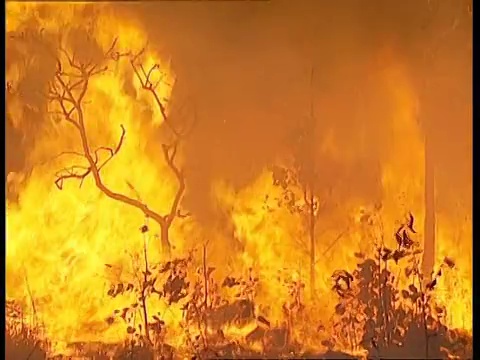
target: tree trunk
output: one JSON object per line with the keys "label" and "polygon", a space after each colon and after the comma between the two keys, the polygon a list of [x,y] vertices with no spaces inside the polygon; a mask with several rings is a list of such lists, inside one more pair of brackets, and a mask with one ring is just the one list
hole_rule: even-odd
{"label": "tree trunk", "polygon": [[314,300],[315,296],[315,264],[316,260],[315,247],[315,214],[314,201],[314,197],[312,189],[310,189],[311,191],[310,197],[309,216],[310,225],[309,223],[310,247],[310,285],[311,299]]}
{"label": "tree trunk", "polygon": [[424,234],[424,243],[423,262],[422,266],[424,275],[428,279],[430,279],[433,270],[435,259],[436,240],[435,237],[436,224],[435,209],[435,195],[434,172],[434,163],[427,135],[425,137],[425,193],[424,197],[425,205]]}
{"label": "tree trunk", "polygon": [[161,251],[168,257],[170,257],[171,253],[171,248],[169,240],[169,226],[167,225],[163,225],[165,226],[161,226],[161,239],[160,237],[161,243]]}

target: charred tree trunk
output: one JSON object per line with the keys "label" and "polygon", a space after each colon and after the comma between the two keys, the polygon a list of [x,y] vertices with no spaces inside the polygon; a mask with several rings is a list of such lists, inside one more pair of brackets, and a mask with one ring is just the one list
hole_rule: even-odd
{"label": "charred tree trunk", "polygon": [[436,243],[435,234],[436,227],[435,204],[434,161],[432,157],[432,153],[428,139],[428,136],[425,136],[425,183],[424,196],[425,208],[424,231],[424,247],[422,268],[423,272],[427,279],[430,279],[434,267]]}
{"label": "charred tree trunk", "polygon": [[162,252],[168,257],[170,257],[171,253],[171,247],[169,239],[169,230],[170,226],[166,225],[160,227],[161,231],[161,235],[160,236]]}
{"label": "charred tree trunk", "polygon": [[312,66],[310,77],[310,87],[311,91],[310,108],[310,123],[309,123],[307,136],[308,140],[308,162],[309,168],[308,179],[310,191],[309,212],[309,218],[310,222],[309,226],[310,240],[310,291],[311,299],[315,300],[315,264],[316,260],[315,235],[315,227],[316,223],[315,210],[315,170],[314,141],[315,128],[316,124],[314,104],[314,67]]}
{"label": "charred tree trunk", "polygon": [[315,225],[316,221],[315,216],[315,208],[313,190],[310,195],[309,214],[309,225],[310,247],[310,291],[311,299],[314,300],[315,296],[315,284],[316,280],[315,273],[316,251],[315,244]]}

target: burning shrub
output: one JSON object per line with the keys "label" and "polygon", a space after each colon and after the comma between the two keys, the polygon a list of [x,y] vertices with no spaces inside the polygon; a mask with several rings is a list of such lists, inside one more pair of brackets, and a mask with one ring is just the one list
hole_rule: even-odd
{"label": "burning shrub", "polygon": [[[300,323],[310,324],[309,320],[302,322],[302,318],[308,317],[303,299],[304,282],[297,278],[290,278],[284,282],[287,299],[282,308],[284,322],[274,325],[256,308],[256,294],[259,281],[251,268],[245,277],[228,276],[218,283],[214,278],[215,268],[207,265],[206,246],[204,246],[201,265],[196,267],[192,251],[187,257],[173,259],[163,264],[149,264],[145,251],[145,266],[137,283],[113,283],[107,294],[114,297],[127,293],[135,294],[136,302],[129,307],[115,311],[112,317],[107,320],[111,323],[118,317],[126,323],[126,331],[130,337],[128,355],[145,358],[146,354],[158,354],[171,359],[174,348],[165,343],[166,325],[159,312],[150,317],[146,304],[149,297],[156,296],[164,301],[167,306],[178,304],[184,316],[179,325],[183,330],[188,353],[198,358],[243,357],[266,355],[308,357],[301,334],[305,332]],[[421,250],[418,243],[410,235],[415,232],[412,217],[393,234],[397,244],[395,249],[386,247],[383,242],[376,244],[374,253],[369,257],[361,253],[354,254],[360,262],[354,271],[338,270],[333,273],[333,290],[338,297],[330,339],[321,343],[329,349],[328,356],[347,358],[347,354],[335,352],[334,349],[349,349],[353,354],[367,351],[369,357],[434,358],[449,356],[465,357],[471,353],[469,337],[457,331],[449,329],[444,324],[446,309],[436,304],[434,294],[438,280],[449,269],[455,267],[454,261],[447,257],[430,279],[420,272]],[[250,331],[242,339],[231,339],[227,334],[229,327],[242,328],[248,325],[257,325]],[[135,325],[135,314],[142,314],[143,323]],[[253,352],[254,344],[261,345]],[[234,296],[226,296],[229,291]]]}
{"label": "burning shrub", "polygon": [[[355,254],[361,261],[352,274],[344,270],[335,271],[332,277],[334,284],[332,289],[338,294],[339,301],[335,309],[334,340],[341,346],[352,350],[367,349],[369,357],[422,358],[443,358],[447,356],[466,358],[470,357],[467,337],[454,330],[449,330],[443,322],[447,310],[435,303],[434,292],[437,284],[445,269],[454,268],[455,262],[447,257],[430,279],[420,272],[420,257],[422,253],[418,243],[410,238],[410,233],[414,233],[412,215],[408,222],[400,227],[395,234],[397,249],[389,249],[383,244],[377,245],[375,253],[370,259],[361,254]],[[395,276],[392,269],[401,262],[407,265]],[[401,276],[407,285],[404,289],[399,285]]]}

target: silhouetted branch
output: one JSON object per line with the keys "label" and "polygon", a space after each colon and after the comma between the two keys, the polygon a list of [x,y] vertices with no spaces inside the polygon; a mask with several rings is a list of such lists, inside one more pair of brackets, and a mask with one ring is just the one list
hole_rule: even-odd
{"label": "silhouetted branch", "polygon": [[[83,100],[88,88],[89,80],[93,77],[105,71],[107,67],[101,67],[91,64],[83,64],[77,61],[74,56],[70,56],[66,50],[60,50],[66,56],[70,71],[74,71],[78,75],[80,80],[74,84],[69,83],[65,78],[69,78],[64,69],[65,66],[59,57],[57,64],[57,71],[54,78],[49,87],[49,100],[58,104],[61,109],[64,119],[73,126],[78,132],[82,146],[83,156],[86,160],[89,166],[74,166],[60,170],[57,174],[57,178],[55,183],[59,189],[62,189],[64,181],[68,179],[79,179],[82,185],[84,179],[91,174],[95,181],[96,186],[106,195],[111,198],[134,207],[140,210],[147,216],[151,218],[161,226],[165,226],[166,219],[143,203],[137,200],[111,190],[104,184],[101,178],[100,171],[120,150],[124,141],[126,131],[122,124],[120,138],[115,148],[103,147],[98,148],[92,151],[89,145],[82,104]],[[99,164],[99,151],[106,151],[110,154],[107,159]]]}
{"label": "silhouetted branch", "polygon": [[[156,91],[158,85],[162,78],[154,85],[151,81],[150,77],[154,70],[159,69],[159,65],[155,64],[146,72],[143,67],[143,65],[136,65],[132,59],[131,64],[134,71],[143,89],[149,91],[153,95],[154,99],[160,110],[163,119],[173,133],[178,137],[180,135],[175,128],[170,122],[168,118],[166,109]],[[141,69],[142,74],[139,72],[138,67]]]}
{"label": "silhouetted branch", "polygon": [[100,150],[108,151],[109,155],[109,156],[102,164],[98,166],[98,171],[99,171],[117,154],[120,150],[123,144],[124,139],[125,137],[126,131],[123,125],[120,125],[122,132],[119,140],[115,149],[104,147],[97,148],[95,151],[95,163],[97,164],[99,158],[98,154]]}
{"label": "silhouetted branch", "polygon": [[177,139],[181,139],[188,136],[196,125],[196,115],[194,115],[192,123],[186,129],[179,129],[174,126],[168,117],[167,110],[156,90],[163,80],[165,75],[161,74],[158,80],[154,82],[151,77],[156,71],[160,71],[160,67],[159,64],[153,64],[147,71],[142,64],[136,64],[136,60],[143,51],[131,58],[130,62],[135,74],[143,89],[151,93],[155,101],[159,108],[162,118]]}
{"label": "silhouetted branch", "polygon": [[170,212],[166,219],[168,224],[170,224],[178,213],[178,208],[184,193],[185,189],[185,178],[182,171],[175,165],[175,159],[177,152],[178,141],[170,146],[164,144],[162,147],[165,160],[177,179],[178,184],[178,188],[173,202],[171,208]]}
{"label": "silhouetted branch", "polygon": [[138,64],[139,59],[146,49],[144,47],[140,52],[132,56],[130,62],[134,72],[142,87],[153,95],[155,102],[158,106],[163,120],[175,136],[173,144],[169,145],[163,144],[162,149],[165,161],[174,174],[178,184],[178,188],[171,206],[169,214],[165,218],[167,224],[170,225],[176,216],[183,218],[189,216],[189,213],[181,214],[179,206],[184,194],[186,186],[185,181],[185,177],[182,170],[178,168],[175,162],[179,143],[187,137],[191,132],[196,124],[196,114],[194,114],[192,122],[188,128],[182,131],[176,128],[171,122],[169,118],[165,107],[156,91],[159,84],[163,81],[164,76],[162,73],[158,80],[154,83],[152,77],[155,72],[160,70],[159,64],[154,64],[147,71],[142,64]]}
{"label": "silhouetted branch", "polygon": [[[90,167],[87,167],[75,165],[70,167],[62,169],[56,173],[56,177],[55,184],[58,189],[62,190],[64,181],[68,179],[80,179],[80,188],[82,185],[84,180],[91,172]],[[80,170],[84,170],[81,173]]]}
{"label": "silhouetted branch", "polygon": [[[147,71],[140,65],[141,74],[133,63],[143,51],[131,58],[131,63],[137,76],[142,83],[142,87],[152,93],[165,121],[170,127],[176,138],[172,145],[163,145],[162,149],[165,160],[168,166],[174,174],[179,186],[168,214],[162,215],[154,211],[141,201],[139,194],[136,191],[136,199],[113,191],[104,184],[101,177],[101,170],[119,153],[125,140],[126,130],[121,124],[121,134],[115,147],[101,146],[93,150],[89,144],[83,109],[84,98],[87,92],[90,79],[95,76],[107,70],[106,66],[102,67],[91,62],[83,63],[77,60],[74,54],[71,55],[61,47],[60,51],[66,59],[62,62],[62,58],[57,58],[57,68],[53,81],[49,84],[48,93],[48,101],[59,105],[61,116],[78,131],[82,146],[82,152],[64,152],[59,155],[70,154],[82,157],[88,164],[84,166],[76,165],[62,169],[56,173],[55,185],[62,190],[64,182],[69,179],[75,179],[80,180],[80,187],[87,176],[92,175],[98,189],[110,198],[134,207],[143,212],[146,217],[151,218],[159,225],[162,231],[162,245],[167,246],[169,252],[168,230],[175,217],[186,217],[190,214],[180,212],[179,207],[186,188],[183,171],[179,169],[175,162],[179,143],[185,134],[174,129],[169,122],[165,108],[155,90],[158,83],[154,85],[151,80],[152,73],[159,69],[157,64]],[[121,56],[132,56],[131,52],[121,53],[115,50],[116,38],[105,55],[106,59],[118,60]],[[106,153],[106,159],[102,161],[101,156]],[[146,78],[142,81],[141,73]]]}

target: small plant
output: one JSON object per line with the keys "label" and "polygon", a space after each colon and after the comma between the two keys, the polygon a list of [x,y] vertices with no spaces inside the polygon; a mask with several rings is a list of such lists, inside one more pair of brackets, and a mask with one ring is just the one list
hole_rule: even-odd
{"label": "small plant", "polygon": [[[225,340],[222,330],[225,326],[232,325],[240,327],[254,319],[254,301],[258,279],[250,268],[246,278],[226,277],[221,284],[215,281],[212,275],[216,269],[207,265],[207,248],[205,244],[203,250],[202,265],[195,269],[194,251],[190,252],[187,257],[173,259],[161,264],[150,264],[145,245],[142,262],[137,255],[136,262],[136,274],[141,274],[132,281],[113,283],[107,293],[112,298],[124,295],[133,295],[135,300],[131,305],[122,309],[116,309],[106,320],[108,324],[112,324],[118,319],[126,324],[126,331],[130,338],[127,344],[131,353],[148,350],[153,353],[164,354],[165,350],[171,353],[171,348],[165,343],[166,327],[159,313],[151,315],[147,306],[148,300],[151,296],[156,296],[164,300],[167,306],[179,303],[183,312],[183,321],[179,324],[184,330],[187,345],[191,353],[198,357],[204,356],[211,357],[210,351],[218,347]],[[221,289],[230,289],[234,294],[233,298],[225,297]],[[144,235],[149,231],[147,226],[139,228]],[[143,263],[142,267],[137,265]]]}
{"label": "small plant", "polygon": [[[122,309],[116,309],[111,316],[106,319],[108,324],[113,324],[117,318],[126,323],[126,331],[130,338],[129,343],[130,351],[149,349],[162,354],[166,351],[170,352],[170,347],[165,344],[166,328],[160,313],[150,315],[147,305],[148,298],[153,295],[163,298],[168,305],[177,303],[188,295],[189,283],[187,279],[187,269],[192,260],[192,254],[185,258],[174,259],[162,264],[149,264],[145,237],[143,253],[143,269],[136,265],[136,276],[134,281],[113,283],[107,293],[112,298],[126,294],[134,294],[135,301],[129,306]],[[149,230],[147,225],[143,225],[140,229],[141,233],[145,235]],[[138,266],[139,260],[137,255],[136,261]]]}

